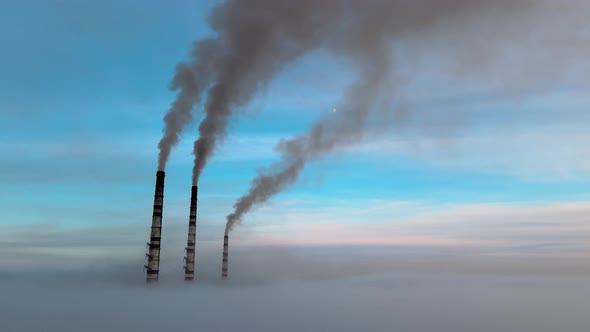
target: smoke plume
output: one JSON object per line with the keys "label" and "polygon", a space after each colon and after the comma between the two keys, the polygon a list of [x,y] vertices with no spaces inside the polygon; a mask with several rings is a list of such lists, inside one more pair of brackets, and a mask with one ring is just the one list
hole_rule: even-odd
{"label": "smoke plume", "polygon": [[371,54],[363,54],[363,69],[359,79],[350,89],[344,102],[339,110],[339,116],[334,118],[329,117],[315,124],[306,135],[299,136],[287,141],[282,141],[278,148],[282,156],[282,160],[271,167],[269,172],[262,172],[253,180],[249,192],[238,200],[234,207],[234,212],[227,217],[226,234],[232,229],[236,222],[256,204],[262,203],[296,181],[307,162],[317,159],[324,154],[344,144],[349,144],[360,140],[367,117],[381,86],[388,79],[389,69],[389,54],[384,44],[379,50],[372,50]]}
{"label": "smoke plume", "polygon": [[[401,1],[370,1],[361,3],[354,1],[338,1],[339,11],[331,12],[325,19],[331,27],[323,32],[321,46],[338,57],[343,57],[351,61],[360,74],[358,79],[346,94],[337,112],[332,117],[321,119],[304,135],[279,143],[278,150],[281,155],[281,160],[255,177],[247,194],[239,198],[235,204],[233,213],[227,216],[226,232],[230,231],[241,218],[255,206],[264,202],[296,181],[308,162],[317,160],[329,152],[359,142],[363,137],[369,115],[380,116],[391,110],[377,106],[378,98],[392,99],[395,92],[382,93],[388,82],[399,84],[399,80],[390,64],[398,40],[408,40],[415,35],[438,31],[442,26],[453,32],[452,39],[431,40],[434,48],[447,44],[451,45],[450,56],[440,62],[446,66],[443,70],[463,76],[487,80],[497,64],[503,66],[500,77],[505,82],[516,82],[525,85],[553,86],[559,83],[559,79],[565,72],[569,62],[559,60],[575,51],[589,54],[590,49],[580,44],[581,38],[589,39],[587,35],[574,32],[585,31],[573,28],[583,22],[580,15],[556,14],[549,2],[520,0],[510,1],[445,0],[441,1]],[[546,34],[536,30],[547,21],[551,21],[556,25]],[[505,49],[516,50],[517,54],[497,55]],[[480,31],[474,32],[467,28],[474,25],[481,27]],[[463,26],[452,24],[457,21],[468,24]],[[382,125],[386,127],[394,125],[393,121]],[[577,24],[563,24],[569,21]],[[538,36],[548,36],[544,40]]]}
{"label": "smoke plume", "polygon": [[409,2],[405,0],[371,0],[362,2],[350,0],[228,0],[213,9],[210,21],[211,28],[217,34],[216,45],[222,45],[221,52],[204,54],[205,58],[198,60],[204,63],[213,64],[215,81],[211,82],[204,108],[205,116],[199,126],[199,137],[194,144],[193,184],[196,185],[204,167],[220,141],[226,136],[227,126],[235,110],[245,105],[255,96],[256,92],[268,85],[275,75],[298,58],[312,50],[324,48],[339,52],[354,53],[374,46],[383,35],[379,30],[394,35],[400,35],[432,25],[442,18],[482,7],[493,7],[500,3],[507,7],[520,7],[519,3],[525,0],[513,1],[503,0],[497,1],[491,6],[482,0],[447,0],[441,1],[423,0]]}
{"label": "smoke plume", "polygon": [[280,70],[310,49],[317,47],[322,40],[321,32],[330,27],[330,22],[323,20],[339,7],[338,1],[325,1],[305,0],[301,1],[239,0],[231,0],[219,5],[213,12],[211,18],[211,28],[217,33],[219,44],[223,45],[222,55],[208,54],[216,58],[202,60],[214,63],[216,80],[208,91],[205,106],[205,116],[199,126],[199,137],[194,144],[195,162],[193,172],[193,184],[197,184],[201,173],[209,158],[220,140],[225,137],[227,126],[234,110],[248,103],[259,89],[264,88],[275,75]]}
{"label": "smoke plume", "polygon": [[164,118],[165,127],[163,136],[158,145],[160,151],[158,159],[158,170],[164,171],[172,149],[179,141],[179,136],[181,132],[193,119],[192,111],[194,105],[200,102],[202,93],[211,83],[215,76],[212,59],[216,58],[220,50],[220,46],[217,40],[208,39],[195,43],[193,48],[191,61],[179,64],[176,69],[176,73],[170,85],[170,89],[174,91],[179,90],[178,94]]}

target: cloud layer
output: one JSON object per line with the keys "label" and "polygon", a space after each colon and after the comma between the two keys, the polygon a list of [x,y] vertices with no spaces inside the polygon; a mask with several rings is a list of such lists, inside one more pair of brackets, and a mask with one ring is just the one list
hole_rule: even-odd
{"label": "cloud layer", "polygon": [[585,309],[590,306],[587,279],[559,278],[478,277],[406,274],[385,274],[379,276],[351,278],[344,280],[285,282],[261,286],[251,285],[245,286],[231,280],[226,284],[190,286],[163,286],[156,288],[109,286],[94,284],[45,287],[41,284],[33,285],[13,280],[3,280],[0,289],[3,295],[0,302],[3,308],[3,328],[7,331],[24,332],[41,330],[50,332],[89,331],[152,331],[197,329],[211,331],[380,331],[388,330],[407,331],[433,331],[482,332],[515,331],[523,332],[586,331],[589,322]]}

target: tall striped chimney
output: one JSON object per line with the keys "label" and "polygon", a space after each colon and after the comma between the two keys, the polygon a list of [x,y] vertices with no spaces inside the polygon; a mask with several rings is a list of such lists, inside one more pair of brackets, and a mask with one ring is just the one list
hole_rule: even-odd
{"label": "tall striped chimney", "polygon": [[194,281],[195,261],[195,253],[196,231],[196,224],[197,202],[198,187],[192,185],[191,194],[189,222],[188,235],[185,260],[185,264],[184,268],[185,272],[185,281]]}
{"label": "tall striped chimney", "polygon": [[149,249],[147,255],[148,262],[145,266],[147,271],[146,282],[149,283],[153,283],[158,281],[160,254],[161,234],[164,193],[165,171],[157,171],[156,176],[156,181],[154,199],[152,222],[150,240],[148,244]]}
{"label": "tall striped chimney", "polygon": [[228,275],[228,235],[227,232],[224,236],[223,256],[222,267],[222,277],[223,279],[227,279]]}

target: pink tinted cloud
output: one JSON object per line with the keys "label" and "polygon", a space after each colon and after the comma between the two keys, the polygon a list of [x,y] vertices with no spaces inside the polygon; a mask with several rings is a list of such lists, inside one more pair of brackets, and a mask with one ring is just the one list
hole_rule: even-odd
{"label": "pink tinted cloud", "polygon": [[410,214],[396,215],[396,208],[392,208],[390,212],[382,211],[378,214],[369,213],[370,205],[364,213],[358,210],[352,214],[346,206],[330,210],[330,215],[319,215],[300,208],[284,211],[285,215],[280,217],[281,223],[275,223],[276,214],[271,222],[262,217],[262,224],[253,225],[234,234],[235,243],[250,245],[293,245],[297,246],[322,245],[351,245],[437,247],[484,247],[492,251],[513,248],[558,248],[573,253],[579,253],[587,248],[590,237],[590,227],[587,222],[587,216],[590,211],[590,205],[586,202],[552,203],[529,203],[461,204],[435,207],[425,203],[415,203],[422,206]]}
{"label": "pink tinted cloud", "polygon": [[375,246],[384,245],[417,246],[458,246],[483,245],[480,241],[443,236],[395,234],[393,230],[385,230],[381,227],[373,227],[356,224],[350,225],[341,225],[333,223],[321,223],[319,224],[293,224],[263,227],[258,234],[252,234],[244,239],[235,238],[238,243],[248,245],[278,245],[299,246],[322,245],[371,245]]}

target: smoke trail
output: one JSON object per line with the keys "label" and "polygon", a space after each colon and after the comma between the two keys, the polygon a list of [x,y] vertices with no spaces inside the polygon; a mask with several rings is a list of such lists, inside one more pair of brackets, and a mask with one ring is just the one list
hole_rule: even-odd
{"label": "smoke trail", "polygon": [[253,180],[248,193],[240,198],[234,206],[234,212],[227,216],[226,234],[230,232],[243,215],[251,210],[254,205],[262,203],[296,181],[307,162],[318,159],[324,154],[341,146],[351,144],[362,139],[363,129],[371,108],[390,72],[389,54],[385,46],[381,45],[376,51],[372,49],[370,54],[362,54],[364,66],[359,79],[350,89],[339,111],[337,118],[329,117],[319,121],[306,134],[287,141],[283,141],[279,144],[278,148],[282,155],[282,161],[270,167],[270,171],[262,172]]}
{"label": "smoke trail", "polygon": [[[178,143],[180,133],[193,118],[191,112],[195,104],[200,103],[202,95],[206,93],[207,97],[204,107],[205,117],[199,126],[199,137],[194,144],[195,161],[193,171],[193,184],[196,185],[202,171],[218,144],[226,135],[226,129],[235,110],[245,105],[255,96],[256,92],[268,85],[275,75],[297,59],[313,50],[324,48],[335,52],[351,53],[373,43],[374,29],[385,29],[389,39],[402,37],[434,27],[446,20],[474,13],[478,15],[493,12],[508,15],[518,12],[525,12],[548,0],[413,0],[299,0],[226,0],[215,7],[210,16],[210,26],[216,36],[196,42],[190,60],[186,63],[179,64],[170,88],[179,92],[164,120],[165,124],[164,134],[158,145],[159,149],[158,168],[164,170],[172,148]],[[493,27],[482,41],[502,35],[505,31],[500,27]],[[460,62],[473,61],[473,67],[485,68],[486,55]],[[549,71],[554,67],[546,66],[544,70]],[[487,54],[485,47],[480,54]]]}
{"label": "smoke trail", "polygon": [[193,106],[200,102],[202,93],[215,77],[212,60],[216,58],[220,51],[220,46],[217,40],[208,39],[195,43],[192,53],[192,60],[187,63],[181,63],[177,66],[175,75],[170,85],[170,89],[174,91],[179,90],[178,94],[164,118],[165,127],[163,136],[158,145],[160,152],[158,158],[158,170],[164,171],[172,149],[178,143],[180,133],[193,119],[192,112]]}
{"label": "smoke trail", "polygon": [[208,91],[205,106],[205,117],[199,125],[199,137],[194,144],[193,186],[197,184],[204,167],[220,141],[225,137],[228,124],[235,110],[248,103],[260,89],[265,87],[276,74],[298,58],[312,50],[324,48],[337,52],[353,53],[375,44],[375,39],[384,34],[374,32],[379,29],[393,35],[403,35],[435,24],[443,18],[463,14],[467,11],[482,7],[494,7],[501,4],[507,7],[519,7],[524,0],[498,0],[493,3],[483,0],[368,0],[364,1],[350,0],[228,0],[216,7],[211,16],[211,27],[217,34],[218,44],[223,45],[223,53],[213,55],[217,58],[203,60],[215,65],[215,80]]}
{"label": "smoke trail", "polygon": [[[262,171],[253,179],[249,191],[235,202],[233,213],[227,216],[226,232],[230,231],[252,207],[264,202],[296,181],[307,163],[319,159],[330,151],[356,143],[362,138],[368,117],[373,110],[378,115],[384,115],[385,110],[379,109],[375,103],[381,89],[391,73],[389,66],[389,50],[394,48],[397,40],[440,27],[449,22],[456,21],[480,24],[481,30],[470,30],[462,26],[450,25],[452,39],[433,40],[436,47],[451,43],[451,56],[440,62],[450,71],[456,70],[457,74],[487,80],[492,70],[498,70],[495,61],[500,62],[502,67],[494,76],[499,76],[505,82],[512,80],[525,86],[554,86],[559,83],[559,78],[572,69],[567,67],[571,62],[559,60],[575,57],[583,66],[589,64],[581,54],[589,55],[590,49],[583,41],[590,39],[588,34],[583,33],[584,19],[575,6],[569,7],[568,12],[556,12],[549,1],[534,1],[522,0],[510,1],[446,0],[434,1],[413,1],[369,1],[360,3],[346,2],[346,8],[337,13],[342,16],[330,22],[336,27],[323,36],[329,38],[321,44],[326,49],[360,64],[360,78],[346,94],[338,113],[331,118],[320,120],[304,135],[281,143],[278,148],[281,155],[281,161]],[[546,34],[537,30],[549,21],[553,24]],[[507,50],[503,58],[496,54]],[[581,8],[590,9],[587,4]]]}
{"label": "smoke trail", "polygon": [[199,125],[199,137],[194,144],[194,153],[193,184],[196,185],[203,169],[219,141],[225,137],[227,125],[234,110],[248,103],[258,90],[265,87],[277,72],[309,50],[319,46],[322,39],[322,31],[332,26],[331,21],[326,19],[330,13],[336,12],[342,1],[310,0],[295,1],[279,0],[232,0],[224,3],[215,9],[211,17],[211,27],[217,32],[220,44],[224,44],[224,53],[218,58],[210,60],[216,63],[216,80],[209,90],[205,107],[205,117]]}

